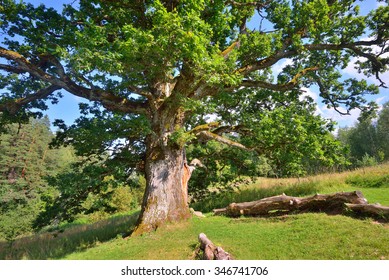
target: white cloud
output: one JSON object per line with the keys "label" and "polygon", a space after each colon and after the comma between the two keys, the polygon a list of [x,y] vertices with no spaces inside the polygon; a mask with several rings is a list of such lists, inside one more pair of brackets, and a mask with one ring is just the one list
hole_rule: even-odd
{"label": "white cloud", "polygon": [[287,66],[287,65],[291,65],[293,64],[293,60],[288,58],[289,59],[285,59],[278,62],[272,67],[272,70],[275,77],[276,77],[282,72],[283,68]]}
{"label": "white cloud", "polygon": [[79,102],[85,102],[83,103],[88,102],[88,100],[78,96],[73,96],[74,101]]}
{"label": "white cloud", "polygon": [[300,89],[304,93],[299,97],[300,101],[308,97],[313,99],[316,104],[316,109],[315,111],[316,115],[323,115],[323,113],[318,104],[319,102],[319,95],[310,88],[304,88],[306,87]]}
{"label": "white cloud", "polygon": [[[322,103],[322,99],[320,98],[318,93],[316,93],[314,89],[310,88],[302,88],[303,93],[300,97],[300,101],[306,97],[310,97],[316,102],[316,107],[315,114],[321,116],[326,119],[330,119],[337,122],[339,126],[343,127],[346,126],[353,126],[356,121],[360,115],[360,110],[356,109],[349,112],[349,115],[343,115],[339,113],[332,108],[328,108],[327,105]],[[342,112],[347,112],[346,108],[341,107],[337,109]]]}
{"label": "white cloud", "polygon": [[319,95],[310,88],[303,87],[302,89],[301,87],[301,89],[303,93],[300,97],[300,101],[301,100],[306,97],[310,97],[316,102],[318,101],[318,97]]}
{"label": "white cloud", "polygon": [[[321,108],[322,116],[337,122],[339,127],[349,126],[353,126],[357,121],[360,115],[360,110],[358,109],[351,110],[348,115],[343,115],[339,113],[332,108],[328,108],[324,104]],[[347,112],[348,111],[344,108],[339,108],[339,111],[343,112]]]}
{"label": "white cloud", "polygon": [[384,97],[377,98],[375,101],[378,105],[378,111],[381,111],[383,108],[383,104],[386,103],[386,98],[387,100],[386,96],[382,96]]}

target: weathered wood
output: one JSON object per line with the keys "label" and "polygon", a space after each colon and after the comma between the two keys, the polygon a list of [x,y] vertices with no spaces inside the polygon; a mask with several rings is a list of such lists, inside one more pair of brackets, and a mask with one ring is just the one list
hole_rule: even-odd
{"label": "weathered wood", "polygon": [[291,213],[318,212],[323,212],[331,214],[342,214],[345,208],[345,203],[356,204],[367,204],[367,201],[360,191],[355,191],[353,192],[343,192],[323,195],[317,194],[313,196],[300,198],[288,196],[284,194],[277,196],[270,197],[255,201],[239,203],[232,203],[225,208],[215,209],[213,211],[215,215],[225,215],[233,217],[238,217],[242,215],[247,216],[266,216],[279,215]]}
{"label": "weathered wood", "polygon": [[385,206],[382,206],[378,204],[355,204],[345,203],[346,207],[350,210],[357,214],[360,214],[375,217],[379,219],[383,219],[389,221],[389,207]]}
{"label": "weathered wood", "polygon": [[220,247],[214,245],[212,241],[208,239],[206,235],[204,233],[200,233],[198,238],[200,243],[200,249],[203,250],[203,259],[206,260],[233,260],[233,258],[229,253],[225,251]]}
{"label": "weathered wood", "polygon": [[196,216],[200,218],[205,218],[206,216],[200,211],[196,211],[192,208],[190,208],[190,211],[193,216]]}

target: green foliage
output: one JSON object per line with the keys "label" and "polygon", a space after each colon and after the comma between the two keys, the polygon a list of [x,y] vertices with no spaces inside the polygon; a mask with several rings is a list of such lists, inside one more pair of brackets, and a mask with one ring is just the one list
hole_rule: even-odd
{"label": "green foliage", "polygon": [[6,240],[10,242],[14,241],[16,237],[33,232],[32,223],[40,209],[39,208],[39,203],[36,201],[32,201],[25,205],[22,204],[14,206],[12,209],[7,209],[7,211],[1,211],[0,226],[1,229],[0,234],[0,240]]}
{"label": "green foliage", "polygon": [[20,237],[12,243],[0,242],[0,259],[4,260],[27,259],[45,260],[62,258],[71,253],[78,250],[84,250],[96,246],[96,245],[117,238],[122,239],[122,236],[128,232],[129,226],[134,225],[139,213],[131,213],[123,215],[117,215],[95,223],[75,221],[73,224],[65,224],[61,225],[55,230],[43,231],[34,235],[24,237]]}
{"label": "green foliage", "polygon": [[356,167],[371,166],[389,159],[389,151],[388,147],[389,133],[388,127],[389,119],[389,103],[385,103],[378,115],[377,122],[370,118],[359,121],[354,127],[348,128],[341,128],[338,133],[338,139],[344,144],[349,146],[349,155],[350,160]]}
{"label": "green foliage", "polygon": [[49,125],[49,119],[46,117],[42,119],[32,119],[26,124],[16,124],[5,126],[6,132],[0,135],[0,199],[1,203],[0,208],[0,234],[8,240],[12,240],[19,235],[31,232],[32,228],[32,223],[38,214],[45,206],[45,198],[56,195],[56,190],[47,184],[45,177],[54,175],[66,169],[71,162],[75,160],[74,154],[70,148],[64,148],[57,150],[49,149],[49,144],[54,136],[50,130]]}
{"label": "green foliage", "polygon": [[[53,146],[72,145],[84,161],[70,171],[51,175],[49,181],[54,193],[46,192],[43,200],[48,209],[36,224],[43,224],[58,219],[73,219],[77,213],[87,212],[104,213],[117,210],[109,201],[113,196],[115,187],[126,188],[130,173],[142,174],[149,166],[150,154],[161,153],[169,149],[184,149],[187,145],[189,157],[214,158],[215,163],[207,162],[207,169],[200,172],[190,190],[198,191],[199,186],[220,188],[240,175],[300,176],[334,166],[347,166],[344,147],[332,137],[333,124],[315,115],[315,106],[311,100],[303,100],[301,88],[317,84],[325,104],[330,108],[361,109],[363,118],[372,117],[377,106],[366,101],[365,96],[378,93],[378,87],[356,79],[342,79],[340,70],[356,57],[358,70],[368,76],[380,77],[387,69],[388,6],[379,7],[365,16],[360,16],[357,2],[352,0],[340,1],[311,0],[303,1],[264,1],[256,5],[248,1],[203,0],[163,1],[125,1],[79,0],[77,5],[64,5],[62,11],[16,1],[2,1],[0,15],[1,40],[0,47],[0,77],[0,124],[27,121],[29,116],[40,114],[50,103],[56,103],[61,95],[58,91],[62,89],[93,103],[79,105],[82,116],[69,128],[62,121],[56,120],[59,131]],[[33,177],[40,173],[36,164],[24,169],[26,157],[7,173],[7,180],[14,180],[15,170],[22,171],[16,193],[39,180]],[[202,133],[192,133],[198,126],[208,122],[210,116],[218,120],[219,126],[203,131],[219,137],[209,137],[224,143],[245,145],[247,149],[240,151],[211,143],[204,147],[195,147],[207,141]],[[364,150],[359,158],[351,145],[350,153],[361,161],[364,155],[385,158],[387,148]],[[275,78],[272,67],[287,59],[291,62]],[[258,20],[254,29],[249,22]],[[359,38],[375,38],[368,41]]]}
{"label": "green foliage", "polygon": [[145,188],[145,180],[142,176],[136,175],[129,176],[127,186],[110,174],[108,177],[106,167],[96,164],[89,164],[82,167],[78,164],[74,165],[71,171],[59,174],[48,179],[49,184],[59,192],[56,196],[46,199],[46,207],[39,215],[34,223],[34,228],[40,228],[50,224],[56,226],[61,222],[67,221],[69,222],[73,221],[79,217],[84,217],[92,221],[96,221],[107,217],[112,214],[125,212],[139,208]]}
{"label": "green foliage", "polygon": [[389,174],[381,175],[381,176],[366,174],[362,174],[364,175],[349,176],[351,177],[347,178],[346,183],[350,184],[356,187],[367,188],[388,188],[389,186]]}

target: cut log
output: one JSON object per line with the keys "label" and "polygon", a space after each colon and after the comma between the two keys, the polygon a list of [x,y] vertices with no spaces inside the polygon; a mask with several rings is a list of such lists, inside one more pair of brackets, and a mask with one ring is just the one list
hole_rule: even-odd
{"label": "cut log", "polygon": [[389,221],[389,207],[378,205],[380,204],[353,204],[347,203],[345,204],[347,208],[355,213],[362,215],[365,215],[388,221]]}
{"label": "cut log", "polygon": [[208,239],[206,235],[204,233],[200,233],[198,238],[200,243],[200,249],[203,250],[203,259],[206,260],[233,260],[232,256],[227,252],[225,251],[220,247],[218,247],[212,243],[212,241]]}
{"label": "cut log", "polygon": [[270,197],[255,201],[239,203],[232,203],[225,208],[215,209],[213,211],[215,215],[226,215],[231,217],[248,216],[268,216],[281,215],[291,213],[320,212],[324,212],[330,214],[342,214],[345,208],[345,203],[354,204],[367,204],[367,201],[360,191],[355,191],[353,192],[344,192],[324,195],[318,194],[313,196],[300,198],[288,196],[284,194],[277,196]]}

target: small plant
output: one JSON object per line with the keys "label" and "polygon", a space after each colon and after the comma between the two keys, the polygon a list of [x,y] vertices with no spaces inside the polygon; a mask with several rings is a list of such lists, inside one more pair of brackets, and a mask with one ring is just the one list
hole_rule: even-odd
{"label": "small plant", "polygon": [[366,153],[362,158],[361,160],[358,160],[357,165],[361,167],[363,167],[376,166],[378,163],[377,159],[373,156],[370,156],[370,155]]}

